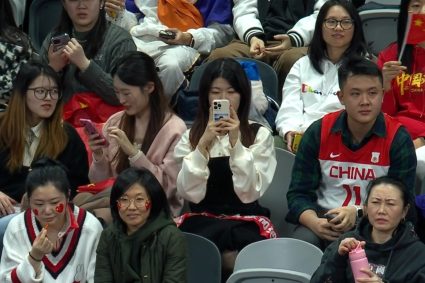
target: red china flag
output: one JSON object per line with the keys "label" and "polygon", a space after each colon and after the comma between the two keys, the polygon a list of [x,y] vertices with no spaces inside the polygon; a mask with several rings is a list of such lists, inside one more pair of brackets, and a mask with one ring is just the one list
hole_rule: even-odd
{"label": "red china flag", "polygon": [[409,44],[417,44],[425,41],[425,14],[412,14],[412,17],[410,26],[408,32],[406,43]]}

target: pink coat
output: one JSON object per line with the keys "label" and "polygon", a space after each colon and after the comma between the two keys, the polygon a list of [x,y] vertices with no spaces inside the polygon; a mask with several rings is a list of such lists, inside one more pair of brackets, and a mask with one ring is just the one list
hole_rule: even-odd
{"label": "pink coat", "polygon": [[[138,168],[146,168],[154,174],[163,187],[170,205],[171,210],[174,215],[179,215],[183,204],[183,198],[177,194],[176,185],[176,179],[180,168],[175,161],[173,156],[174,148],[180,139],[181,135],[186,131],[186,124],[177,116],[172,114],[171,118],[167,121],[158,133],[146,154],[142,153],[136,160],[130,162],[130,166]],[[110,145],[104,150],[102,159],[98,160],[93,160],[90,167],[89,174],[90,181],[95,183],[101,181],[110,177],[117,176],[116,165],[112,160],[118,149],[118,144],[112,140],[108,140]],[[107,139],[106,129],[111,126],[118,126],[125,111],[121,111],[109,117],[103,128],[103,134]]]}

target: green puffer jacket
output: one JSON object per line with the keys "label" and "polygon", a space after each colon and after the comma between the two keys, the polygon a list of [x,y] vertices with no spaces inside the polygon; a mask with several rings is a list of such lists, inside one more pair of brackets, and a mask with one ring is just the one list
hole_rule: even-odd
{"label": "green puffer jacket", "polygon": [[103,231],[97,248],[97,254],[95,276],[94,282],[99,283],[111,282],[118,283],[182,283],[187,282],[187,258],[186,241],[182,233],[171,219],[160,213],[157,218],[150,220],[132,235],[127,235],[117,223],[112,224]]}

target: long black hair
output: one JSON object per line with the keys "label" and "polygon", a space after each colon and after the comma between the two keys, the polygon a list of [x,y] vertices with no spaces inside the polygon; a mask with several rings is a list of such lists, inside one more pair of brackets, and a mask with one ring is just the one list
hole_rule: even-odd
{"label": "long black hair", "polygon": [[323,59],[327,58],[326,47],[326,43],[323,38],[323,24],[329,10],[334,6],[340,6],[344,8],[353,21],[353,28],[354,30],[352,39],[350,45],[344,53],[343,57],[350,57],[356,55],[365,56],[370,53],[365,40],[361,20],[359,14],[351,2],[345,1],[332,0],[326,2],[319,11],[316,22],[314,33],[308,53],[309,58],[314,68],[318,73],[323,74],[323,71],[321,67],[321,63]]}
{"label": "long black hair", "polygon": [[[99,15],[97,20],[94,26],[90,31],[86,38],[87,38],[87,44],[84,48],[85,56],[90,59],[94,58],[102,46],[104,42],[106,32],[109,24],[106,19],[105,4],[104,0],[97,0],[102,4],[99,11]],[[56,34],[63,33],[73,34],[73,23],[67,12],[63,6],[62,12],[59,23],[53,32]],[[68,0],[62,0],[63,4]]]}

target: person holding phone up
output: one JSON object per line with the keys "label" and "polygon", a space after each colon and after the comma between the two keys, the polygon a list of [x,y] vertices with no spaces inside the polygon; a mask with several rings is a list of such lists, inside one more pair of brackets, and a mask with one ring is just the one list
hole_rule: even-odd
{"label": "person holding phone up", "polygon": [[[63,94],[66,103],[77,94],[97,95],[108,105],[119,105],[119,101],[115,96],[110,73],[118,58],[127,52],[136,50],[136,47],[129,33],[123,29],[108,22],[105,17],[104,0],[96,0],[78,1],[72,0],[62,0],[63,10],[58,26],[45,38],[40,51],[41,58],[61,75],[64,83]],[[69,41],[62,41],[62,48],[56,48],[52,41],[52,36],[64,40],[64,33],[69,35]]]}
{"label": "person holding phone up", "polygon": [[[200,80],[198,113],[191,129],[186,131],[174,151],[175,158],[182,168],[177,177],[177,190],[189,202],[192,213],[184,214],[179,220],[180,228],[184,231],[198,234],[210,239],[215,243],[223,255],[224,272],[231,272],[237,252],[250,243],[275,236],[273,229],[264,229],[260,223],[270,223],[268,209],[260,206],[257,201],[264,193],[272,181],[276,165],[276,161],[272,135],[268,129],[258,124],[249,124],[248,117],[251,98],[251,87],[243,69],[235,59],[223,58],[209,62]],[[214,120],[214,102],[225,99],[229,102],[230,117]]]}
{"label": "person holding phone up", "polygon": [[[142,52],[133,51],[119,59],[116,67],[112,72],[115,91],[118,99],[125,109],[115,114],[108,119],[103,128],[103,134],[104,138],[97,134],[89,135],[89,145],[93,152],[93,159],[88,176],[92,182],[98,182],[118,174],[128,167],[144,168],[152,172],[165,190],[172,212],[177,217],[183,205],[183,199],[176,194],[176,179],[179,168],[173,157],[174,147],[186,129],[185,123],[169,109],[167,101],[163,93],[163,88],[157,72],[154,60],[149,56]],[[105,145],[105,138],[110,145]]]}

